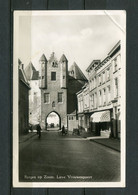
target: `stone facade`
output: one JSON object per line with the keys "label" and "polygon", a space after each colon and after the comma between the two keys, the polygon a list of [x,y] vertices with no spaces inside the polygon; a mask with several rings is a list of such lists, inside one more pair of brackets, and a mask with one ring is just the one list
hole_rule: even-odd
{"label": "stone facade", "polygon": [[102,61],[98,60],[93,60],[89,67],[86,70],[88,74],[89,80],[87,84],[77,93],[78,105],[79,127],[88,131],[94,131],[96,135],[101,135],[110,136],[118,138],[120,137],[120,123],[121,125],[120,118],[120,102],[121,98],[120,89],[121,67],[121,52],[120,48],[121,48],[120,40],[113,48],[109,53],[106,58]]}
{"label": "stone facade", "polygon": [[64,125],[66,128],[67,126],[67,78],[68,62],[64,56],[62,56],[59,62],[57,60],[54,54],[53,52],[49,60],[47,62],[46,58],[44,59],[41,58],[40,60],[41,72],[40,78],[41,98],[41,126],[44,130],[46,128],[47,118],[47,117],[51,112],[55,112],[59,116],[61,121],[59,129],[60,127]]}

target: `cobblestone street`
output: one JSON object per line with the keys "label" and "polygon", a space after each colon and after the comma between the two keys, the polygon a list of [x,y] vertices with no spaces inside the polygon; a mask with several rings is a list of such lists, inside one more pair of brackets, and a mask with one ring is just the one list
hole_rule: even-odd
{"label": "cobblestone street", "polygon": [[20,153],[19,160],[20,158],[19,169],[19,175],[20,181],[24,181],[28,182],[32,181],[43,182],[77,182],[87,181],[94,182],[109,182],[120,181],[120,153],[112,149],[99,144],[77,136],[63,136],[56,132],[43,132],[40,140],[37,135],[32,136],[30,139],[25,142],[20,143]]}

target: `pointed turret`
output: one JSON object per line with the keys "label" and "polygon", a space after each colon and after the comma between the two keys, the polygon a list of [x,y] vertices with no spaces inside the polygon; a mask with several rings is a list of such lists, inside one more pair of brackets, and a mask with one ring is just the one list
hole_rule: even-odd
{"label": "pointed turret", "polygon": [[44,54],[43,54],[40,59],[39,61],[47,61],[47,60]]}
{"label": "pointed turret", "polygon": [[60,59],[60,62],[68,62],[68,61],[65,55],[63,54]]}
{"label": "pointed turret", "polygon": [[67,77],[68,65],[68,61],[65,55],[63,54],[60,59],[59,64],[60,62],[61,72],[61,78],[60,76],[61,80],[60,78],[61,83],[60,81],[61,87],[62,88],[67,88],[68,78]]}
{"label": "pointed turret", "polygon": [[69,71],[69,75],[74,78],[78,80],[87,81],[87,79],[79,67],[76,63],[75,61],[71,67],[70,67]]}
{"label": "pointed turret", "polygon": [[[31,61],[25,69],[25,73],[28,80],[33,80],[31,79],[36,80],[38,79],[38,72],[37,74],[38,70],[37,72],[35,68],[32,63]],[[35,77],[35,79],[33,79],[33,75],[37,75]],[[36,77],[37,77],[37,78],[36,79]]]}
{"label": "pointed turret", "polygon": [[47,88],[47,60],[44,54],[43,54],[40,59],[39,61],[40,65],[39,78],[40,79],[39,82],[39,87],[42,88]]}

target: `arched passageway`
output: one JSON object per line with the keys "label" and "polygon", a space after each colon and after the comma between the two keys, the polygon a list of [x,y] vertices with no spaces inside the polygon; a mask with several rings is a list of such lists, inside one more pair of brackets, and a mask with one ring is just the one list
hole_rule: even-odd
{"label": "arched passageway", "polygon": [[52,112],[48,114],[46,118],[46,130],[51,131],[57,130],[61,129],[61,119],[58,113],[54,112]]}

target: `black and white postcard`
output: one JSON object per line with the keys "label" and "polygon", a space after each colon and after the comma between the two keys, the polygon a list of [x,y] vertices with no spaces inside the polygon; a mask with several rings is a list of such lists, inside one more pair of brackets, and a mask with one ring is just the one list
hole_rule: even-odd
{"label": "black and white postcard", "polygon": [[111,11],[107,10],[99,11],[89,11],[14,11],[13,36],[13,187],[74,187],[125,187],[126,147],[126,128],[125,124],[126,118],[126,17],[126,12],[122,10]]}

